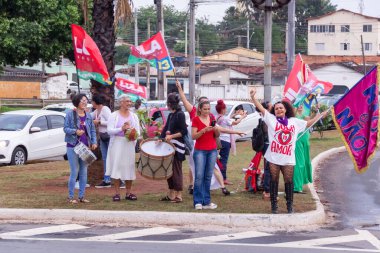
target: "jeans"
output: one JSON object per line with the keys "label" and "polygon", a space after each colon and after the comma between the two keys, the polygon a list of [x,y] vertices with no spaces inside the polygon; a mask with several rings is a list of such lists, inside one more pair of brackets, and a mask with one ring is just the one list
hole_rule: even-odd
{"label": "jeans", "polygon": [[223,176],[223,179],[226,180],[227,178],[227,165],[230,152],[231,147],[231,143],[226,141],[221,140],[222,148],[219,153],[220,155],[220,162],[222,163],[223,167],[222,169],[221,167],[221,172]]}
{"label": "jeans", "polygon": [[81,159],[79,157],[74,151],[74,148],[68,147],[67,150],[67,155],[69,163],[70,169],[70,175],[68,185],[69,194],[69,198],[72,199],[74,198],[75,183],[76,183],[77,176],[79,176],[79,192],[78,196],[79,198],[83,198],[85,194],[86,185],[87,181],[87,164]]}
{"label": "jeans", "polygon": [[106,161],[108,149],[109,144],[109,140],[107,141],[102,141],[100,138],[100,148],[102,156],[104,171],[104,177],[103,181],[106,183],[110,183],[111,181],[111,180],[110,176],[105,175],[106,171]]}
{"label": "jeans", "polygon": [[207,205],[211,203],[210,188],[211,180],[217,156],[217,150],[200,150],[194,149],[194,153],[193,155],[195,166],[195,172],[194,187],[193,198],[194,198],[193,202],[194,206],[197,204]]}
{"label": "jeans", "polygon": [[[264,159],[264,183],[263,181],[264,192],[269,193],[270,189],[271,174],[270,173],[269,162]],[[266,143],[264,145],[263,153],[264,155],[266,151],[269,145],[270,144]]]}

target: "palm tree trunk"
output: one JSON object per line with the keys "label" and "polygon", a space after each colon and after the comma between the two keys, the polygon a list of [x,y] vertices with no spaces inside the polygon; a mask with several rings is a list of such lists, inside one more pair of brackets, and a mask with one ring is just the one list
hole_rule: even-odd
{"label": "palm tree trunk", "polygon": [[[114,25],[114,0],[93,0],[93,21],[94,25],[93,30],[93,38],[96,44],[97,44],[105,62],[105,64],[112,81],[114,74],[114,69],[115,65],[114,63],[115,47],[116,37]],[[113,112],[114,106],[114,85],[107,86],[92,80],[91,83],[91,90],[92,94],[103,94],[105,97],[107,102],[106,104]]]}

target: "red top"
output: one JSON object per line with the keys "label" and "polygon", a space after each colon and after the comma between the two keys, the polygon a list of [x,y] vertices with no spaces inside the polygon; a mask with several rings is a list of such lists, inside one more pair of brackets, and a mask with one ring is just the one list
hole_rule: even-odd
{"label": "red top", "polygon": [[[208,131],[202,135],[196,140],[195,145],[195,149],[200,150],[213,150],[217,148],[216,140],[215,139],[214,135],[214,131]],[[207,126],[200,120],[199,115],[192,120],[192,127],[196,127],[198,132]],[[210,125],[211,123],[213,118],[210,114]]]}
{"label": "red top", "polygon": [[197,111],[196,107],[194,106],[193,106],[191,111],[189,112],[190,120],[192,121],[196,115]]}

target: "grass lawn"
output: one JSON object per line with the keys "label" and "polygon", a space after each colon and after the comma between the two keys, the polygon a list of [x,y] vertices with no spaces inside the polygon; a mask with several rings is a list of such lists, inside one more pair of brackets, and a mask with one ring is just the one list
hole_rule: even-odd
{"label": "grass lawn", "polygon": [[[92,186],[100,181],[90,178],[92,174],[89,170],[89,181],[92,187],[86,189],[86,197],[92,202],[88,204],[70,205],[66,203],[67,191],[67,182],[69,174],[69,167],[66,161],[34,163],[23,166],[0,166],[1,175],[0,180],[0,206],[11,208],[74,208],[100,210],[130,210],[194,212],[192,204],[192,197],[185,190],[183,196],[183,203],[170,203],[158,201],[166,195],[167,184],[166,180],[156,181],[145,179],[140,176],[134,181],[132,190],[138,197],[138,201],[130,201],[112,202],[113,189],[97,189]],[[218,204],[218,209],[206,212],[227,213],[270,213],[270,202],[262,200],[262,193],[247,193],[244,188],[242,168],[248,166],[253,155],[250,142],[238,142],[237,147],[237,156],[230,155],[228,173],[229,179],[235,184],[227,188],[235,193],[225,197],[220,190],[212,190],[212,202]],[[314,157],[319,153],[334,147],[342,146],[343,144],[336,130],[325,132],[323,139],[320,139],[318,133],[313,133],[311,139],[311,156]],[[303,187],[307,194],[298,194],[294,196],[294,209],[298,212],[310,211],[315,209],[315,205],[308,188]],[[183,164],[184,178],[184,190],[188,187],[188,164],[186,160]],[[279,213],[286,213],[286,204],[283,195],[279,195]],[[279,191],[283,191],[283,184],[281,183]]]}

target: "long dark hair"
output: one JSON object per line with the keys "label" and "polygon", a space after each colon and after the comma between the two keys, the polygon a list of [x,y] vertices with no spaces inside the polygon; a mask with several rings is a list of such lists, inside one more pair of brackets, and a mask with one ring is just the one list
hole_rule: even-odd
{"label": "long dark hair", "polygon": [[272,107],[270,113],[274,115],[275,115],[275,108],[277,104],[283,104],[283,107],[284,105],[286,111],[285,116],[288,118],[295,117],[294,109],[292,105],[287,101],[283,100],[283,101],[276,102]]}
{"label": "long dark hair", "polygon": [[180,102],[179,98],[176,93],[170,93],[167,98],[167,105],[170,110],[176,110],[180,109],[179,102]]}

